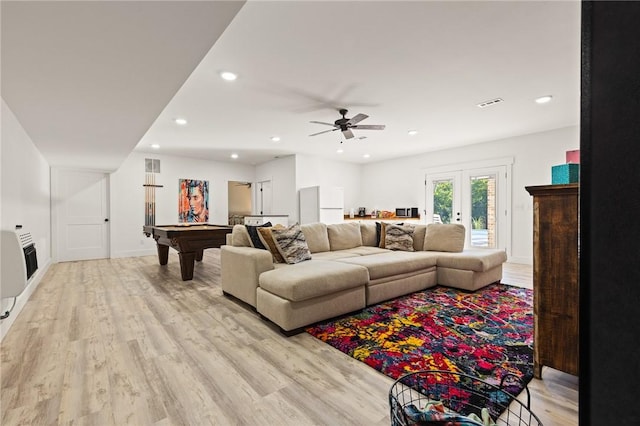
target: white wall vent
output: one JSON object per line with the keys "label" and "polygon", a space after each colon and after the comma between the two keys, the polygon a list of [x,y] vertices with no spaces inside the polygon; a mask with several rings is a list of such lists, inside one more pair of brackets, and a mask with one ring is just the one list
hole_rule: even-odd
{"label": "white wall vent", "polygon": [[486,107],[495,105],[505,101],[501,98],[496,98],[494,99],[482,102],[476,105],[480,108],[484,108]]}

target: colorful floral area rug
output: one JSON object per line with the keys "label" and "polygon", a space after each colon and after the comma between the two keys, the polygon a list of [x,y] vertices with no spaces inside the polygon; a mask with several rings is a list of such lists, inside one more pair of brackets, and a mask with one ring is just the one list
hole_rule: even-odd
{"label": "colorful floral area rug", "polygon": [[[518,395],[533,376],[533,296],[531,290],[500,284],[493,284],[473,293],[442,287],[437,287],[372,306],[352,315],[317,324],[305,330],[310,334],[358,360],[363,362],[394,379],[412,372],[428,370],[445,370],[474,376],[490,384],[499,386],[503,377],[510,374],[517,376],[520,380],[509,380],[503,389],[513,395]],[[484,398],[479,394],[461,395],[456,398]],[[472,401],[478,406],[483,406],[484,401]],[[454,384],[448,388],[456,389]]]}

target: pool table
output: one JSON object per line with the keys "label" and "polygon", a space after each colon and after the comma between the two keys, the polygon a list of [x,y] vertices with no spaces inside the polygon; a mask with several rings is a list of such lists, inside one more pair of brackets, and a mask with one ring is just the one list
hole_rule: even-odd
{"label": "pool table", "polygon": [[179,254],[181,274],[183,281],[192,280],[193,276],[195,260],[201,261],[203,257],[203,250],[209,248],[218,248],[226,243],[226,235],[232,231],[232,227],[224,225],[199,224],[144,226],[143,233],[154,238],[156,242],[158,257],[160,265],[166,265],[168,261],[168,255],[169,247],[174,248]]}

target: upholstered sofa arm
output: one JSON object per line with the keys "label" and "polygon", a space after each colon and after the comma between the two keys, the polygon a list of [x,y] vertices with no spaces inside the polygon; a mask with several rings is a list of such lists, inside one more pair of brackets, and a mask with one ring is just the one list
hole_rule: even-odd
{"label": "upholstered sofa arm", "polygon": [[221,246],[221,284],[223,292],[227,293],[249,304],[256,308],[256,290],[259,285],[258,280],[261,273],[267,271],[274,269],[272,254],[266,250],[247,247],[236,247],[228,245]]}

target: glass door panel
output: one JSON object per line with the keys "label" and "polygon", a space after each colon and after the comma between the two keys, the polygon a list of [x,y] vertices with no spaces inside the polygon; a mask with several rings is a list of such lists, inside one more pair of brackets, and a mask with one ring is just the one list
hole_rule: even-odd
{"label": "glass door panel", "polygon": [[451,223],[459,223],[461,220],[460,197],[459,189],[460,173],[447,173],[445,174],[429,175],[427,178],[427,198],[429,201],[427,204],[427,222],[450,224]]}
{"label": "glass door panel", "polygon": [[496,233],[497,229],[496,214],[496,175],[486,175],[484,176],[471,176],[469,180],[470,189],[471,219],[471,223],[470,232],[471,234],[470,245],[474,247],[496,248]]}

